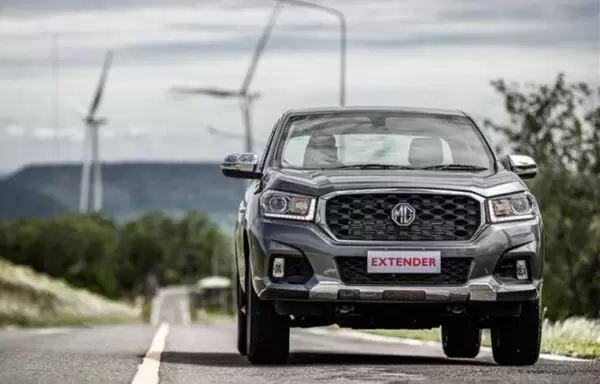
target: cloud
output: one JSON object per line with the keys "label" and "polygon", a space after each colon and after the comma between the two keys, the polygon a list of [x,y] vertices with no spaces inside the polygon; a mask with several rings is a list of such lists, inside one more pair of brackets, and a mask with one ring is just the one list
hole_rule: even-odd
{"label": "cloud", "polygon": [[[97,65],[96,53],[111,48],[118,49],[122,64],[157,62],[165,60],[250,53],[269,14],[272,1],[228,1],[209,7],[210,1],[199,2],[200,6],[189,6],[190,2],[132,1],[110,1],[100,8],[97,2],[49,0],[43,4],[55,4],[55,11],[28,17],[0,16],[0,66],[14,67],[48,65],[54,47],[53,36],[57,36],[61,64],[78,66]],[[344,9],[349,23],[349,48],[358,50],[381,49],[398,49],[468,45],[523,46],[570,46],[593,47],[597,39],[596,20],[599,5],[593,0],[580,0],[575,4],[558,0],[488,0],[484,2],[468,0],[403,0],[372,0],[368,2],[325,2]],[[269,52],[283,52],[293,54],[330,51],[339,48],[338,22],[329,15],[302,8],[285,6],[268,47]],[[32,0],[9,2],[5,7],[24,11],[47,8],[34,6]],[[242,4],[255,6],[242,9]]]}
{"label": "cloud", "polygon": [[208,2],[211,0],[171,0],[167,1],[163,0],[105,0],[101,1],[91,0],[46,0],[42,1],[34,0],[3,0],[0,9],[4,14],[12,15],[22,17],[37,16],[47,14],[89,11],[116,10],[136,8],[143,6],[148,6],[161,7],[167,4],[183,6],[192,6]]}
{"label": "cloud", "polygon": [[[0,119],[0,167],[5,168],[28,161],[54,159],[51,142],[60,143],[60,159],[80,158],[82,131],[80,118],[55,100],[58,94],[89,105],[106,48],[117,48],[101,113],[110,119],[102,134],[106,159],[157,158],[220,159],[225,151],[242,150],[243,142],[213,137],[205,127],[241,133],[242,121],[236,101],[199,98],[176,99],[167,93],[169,86],[194,84],[238,88],[246,69],[250,56],[273,4],[271,0],[196,1],[126,0],[89,1],[79,0],[0,0],[0,115],[11,121]],[[569,79],[594,82],[597,78],[597,28],[598,6],[595,0],[329,0],[321,3],[341,8],[348,18],[348,104],[397,105],[462,108],[479,117],[503,117],[502,102],[489,86],[490,79],[501,77],[517,81],[551,81],[558,71],[566,71]],[[336,104],[338,99],[339,25],[334,17],[312,10],[285,6],[254,79],[253,89],[262,93],[252,112],[257,138],[264,138],[281,112],[289,108]],[[17,121],[22,128],[1,129]]]}

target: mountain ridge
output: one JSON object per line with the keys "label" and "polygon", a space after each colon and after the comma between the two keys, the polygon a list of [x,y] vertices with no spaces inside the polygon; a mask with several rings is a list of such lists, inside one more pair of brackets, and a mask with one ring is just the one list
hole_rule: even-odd
{"label": "mountain ridge", "polygon": [[[243,181],[224,177],[221,173],[219,163],[206,161],[167,162],[163,161],[124,161],[102,163],[104,206],[103,212],[118,220],[130,219],[152,211],[160,211],[176,215],[191,211],[198,211],[231,223],[231,217],[235,218],[239,202],[243,195]],[[81,171],[81,163],[38,164],[29,164],[18,169],[0,179],[0,219],[16,219],[28,217],[51,217],[58,214],[76,212],[78,208]]]}

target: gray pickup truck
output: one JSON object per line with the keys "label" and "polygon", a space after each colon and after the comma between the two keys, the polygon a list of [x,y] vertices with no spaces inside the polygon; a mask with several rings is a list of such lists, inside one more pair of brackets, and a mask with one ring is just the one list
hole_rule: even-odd
{"label": "gray pickup truck", "polygon": [[235,249],[238,278],[238,350],[253,364],[285,364],[289,355],[290,328],[335,325],[356,329],[428,329],[440,327],[444,353],[451,358],[474,358],[479,354],[483,329],[490,329],[494,361],[501,365],[533,365],[539,359],[541,338],[541,294],[544,260],[543,222],[535,199],[522,179],[535,177],[538,165],[529,156],[511,155],[499,158],[484,131],[465,112],[427,109],[376,107],[336,107],[332,108],[289,110],[274,125],[262,154],[240,153],[226,155],[221,167],[223,175],[247,180],[245,195],[240,204],[235,232]]}

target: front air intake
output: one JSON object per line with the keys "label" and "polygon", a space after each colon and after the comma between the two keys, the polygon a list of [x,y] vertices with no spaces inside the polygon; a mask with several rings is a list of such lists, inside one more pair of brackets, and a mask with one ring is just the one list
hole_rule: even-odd
{"label": "front air intake", "polygon": [[[333,197],[326,202],[325,217],[327,226],[335,238],[339,240],[368,241],[466,241],[472,238],[482,224],[482,204],[472,196],[449,194],[399,193],[365,193],[363,194],[346,194]],[[409,225],[400,226],[392,220],[392,210],[400,203],[409,204],[414,210],[414,219]]]}

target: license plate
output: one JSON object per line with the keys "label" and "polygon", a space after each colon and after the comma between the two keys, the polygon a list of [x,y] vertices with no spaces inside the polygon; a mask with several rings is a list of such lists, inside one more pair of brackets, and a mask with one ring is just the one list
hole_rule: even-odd
{"label": "license plate", "polygon": [[441,271],[441,251],[369,251],[367,257],[367,272],[376,274],[385,273],[420,274],[439,274]]}

